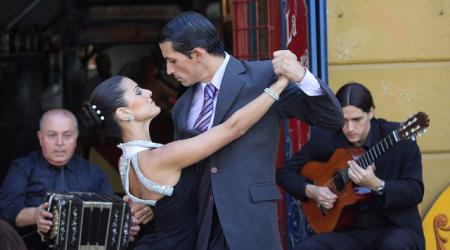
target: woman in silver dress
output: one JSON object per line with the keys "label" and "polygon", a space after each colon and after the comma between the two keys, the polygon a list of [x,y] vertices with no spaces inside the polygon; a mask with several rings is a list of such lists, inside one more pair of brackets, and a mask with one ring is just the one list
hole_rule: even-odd
{"label": "woman in silver dress", "polygon": [[89,127],[99,128],[120,135],[123,141],[119,146],[123,151],[119,164],[120,174],[125,192],[133,202],[151,205],[154,212],[154,222],[153,237],[146,237],[146,246],[152,245],[152,249],[192,249],[195,243],[197,232],[196,220],[197,216],[197,185],[199,181],[201,171],[196,167],[188,167],[206,158],[227,144],[240,137],[266,113],[287,85],[288,81],[285,77],[281,77],[251,102],[241,108],[223,123],[213,127],[189,139],[175,141],[164,145],[152,142],[149,130],[150,122],[160,113],[160,109],[151,98],[153,92],[141,88],[131,79],[120,76],[115,76],[101,83],[92,93],[89,101],[82,106],[82,118]]}

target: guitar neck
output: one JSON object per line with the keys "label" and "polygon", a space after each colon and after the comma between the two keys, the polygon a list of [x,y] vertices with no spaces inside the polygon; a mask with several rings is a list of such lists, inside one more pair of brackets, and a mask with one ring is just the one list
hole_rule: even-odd
{"label": "guitar neck", "polygon": [[394,130],[385,137],[379,142],[362,155],[359,159],[356,160],[356,163],[360,166],[365,169],[376,160],[386,152],[399,141],[399,139],[397,135],[395,130]]}
{"label": "guitar neck", "polygon": [[[400,139],[396,131],[397,130],[395,130],[391,132],[375,145],[372,147],[356,160],[356,163],[364,169],[365,169],[376,160],[380,157],[397,143]],[[345,182],[348,182],[350,179],[348,175],[348,168],[343,168],[345,169],[342,169],[340,174]]]}

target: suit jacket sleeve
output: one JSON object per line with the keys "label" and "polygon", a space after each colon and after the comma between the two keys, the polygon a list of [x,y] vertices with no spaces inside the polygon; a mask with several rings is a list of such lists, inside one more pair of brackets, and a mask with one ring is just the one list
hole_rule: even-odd
{"label": "suit jacket sleeve", "polygon": [[340,129],[343,125],[343,116],[342,109],[337,99],[329,87],[320,80],[318,80],[321,88],[325,94],[320,96],[309,96],[302,91],[299,87],[294,84],[289,84],[280,96],[280,101],[276,103],[276,107],[279,111],[282,117],[286,118],[295,117],[311,125],[325,128]]}

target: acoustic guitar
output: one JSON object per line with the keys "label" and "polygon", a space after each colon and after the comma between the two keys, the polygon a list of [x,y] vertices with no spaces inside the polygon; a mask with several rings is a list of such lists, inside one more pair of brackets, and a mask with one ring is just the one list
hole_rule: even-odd
{"label": "acoustic guitar", "polygon": [[319,186],[326,186],[338,196],[333,208],[329,210],[317,204],[315,200],[311,199],[301,202],[306,218],[312,229],[317,233],[329,232],[342,230],[352,225],[356,207],[352,205],[368,199],[366,195],[360,195],[348,175],[348,167],[347,162],[354,159],[359,156],[356,163],[363,168],[366,168],[391,148],[399,141],[409,139],[415,140],[417,135],[422,134],[429,125],[429,120],[428,115],[423,112],[419,112],[411,117],[400,125],[400,127],[392,131],[374,146],[361,155],[360,149],[352,148],[340,148],[335,151],[328,162],[320,162],[314,161],[306,163],[301,171],[301,175],[305,177],[309,182]]}

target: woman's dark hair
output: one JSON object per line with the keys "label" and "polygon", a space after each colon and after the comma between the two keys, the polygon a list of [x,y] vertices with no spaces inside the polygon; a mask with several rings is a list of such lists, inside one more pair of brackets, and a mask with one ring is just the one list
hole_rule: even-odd
{"label": "woman's dark hair", "polygon": [[0,250],[25,250],[27,249],[25,244],[20,236],[17,232],[11,225],[4,221],[0,219]]}
{"label": "woman's dark hair", "polygon": [[209,53],[215,55],[224,57],[225,55],[223,45],[214,26],[207,18],[200,14],[192,11],[188,11],[180,14],[172,19],[167,23],[164,26],[160,32],[159,43],[162,43],[168,41],[172,42],[172,46],[174,50],[183,54],[190,58],[192,50],[197,47],[203,48]]}
{"label": "woman's dark hair", "polygon": [[121,82],[126,78],[122,76],[114,76],[100,83],[94,90],[90,96],[89,101],[84,103],[81,112],[81,118],[85,126],[90,129],[95,128],[99,128],[109,135],[120,136],[121,130],[115,118],[115,110],[120,107],[125,107],[128,105],[123,96],[125,91],[121,86]]}
{"label": "woman's dark hair", "polygon": [[361,109],[365,112],[369,112],[372,107],[375,108],[372,96],[370,92],[366,87],[359,83],[355,82],[351,82],[344,85],[337,91],[336,96],[340,103],[343,108],[350,105],[354,106]]}

